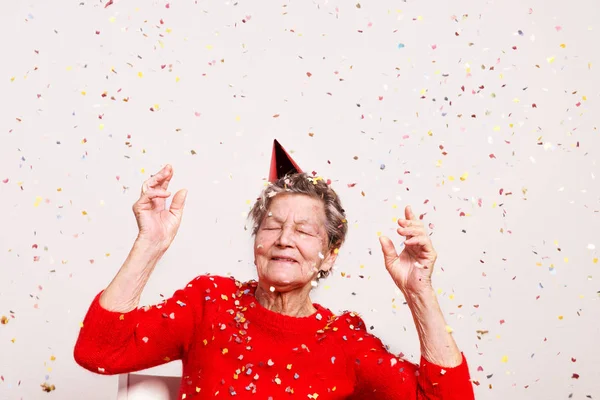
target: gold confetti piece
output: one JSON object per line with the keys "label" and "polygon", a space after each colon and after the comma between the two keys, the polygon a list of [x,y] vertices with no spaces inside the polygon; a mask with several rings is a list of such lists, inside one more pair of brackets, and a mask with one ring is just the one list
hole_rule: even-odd
{"label": "gold confetti piece", "polygon": [[2,316],[0,319],[0,324],[5,325],[9,322],[9,320],[6,316]]}
{"label": "gold confetti piece", "polygon": [[119,317],[119,321],[120,319],[121,321],[125,319],[125,317],[122,313]]}
{"label": "gold confetti piece", "polygon": [[139,78],[143,78],[143,72],[138,72],[138,74],[137,74]]}
{"label": "gold confetti piece", "polygon": [[547,59],[548,64],[549,63],[553,63],[555,61],[555,57],[553,56],[549,57]]}
{"label": "gold confetti piece", "polygon": [[560,43],[560,47],[564,49],[565,47],[566,49],[566,44],[562,43],[561,45]]}
{"label": "gold confetti piece", "polygon": [[508,361],[508,356],[504,355],[501,360],[504,364],[505,363]]}
{"label": "gold confetti piece", "polygon": [[599,261],[598,257],[596,257],[592,260],[594,264],[595,263],[598,263],[598,259]]}
{"label": "gold confetti piece", "polygon": [[563,320],[564,317],[561,315],[559,315],[558,318],[559,320]]}
{"label": "gold confetti piece", "polygon": [[54,384],[49,384],[45,382],[44,383],[39,386],[41,386],[43,391],[48,392],[54,391],[56,388]]}
{"label": "gold confetti piece", "polygon": [[453,328],[448,325],[446,325],[446,330],[448,333],[452,333],[453,332]]}
{"label": "gold confetti piece", "polygon": [[81,93],[84,97],[87,93],[86,91],[81,91]]}
{"label": "gold confetti piece", "polygon": [[42,200],[43,200],[42,197],[38,196],[36,196],[34,204],[34,207],[38,207]]}
{"label": "gold confetti piece", "polygon": [[460,178],[461,181],[465,181],[467,179],[468,175],[468,173],[464,173]]}
{"label": "gold confetti piece", "polygon": [[52,355],[51,355],[50,359],[51,361],[55,361],[56,359],[56,357]]}

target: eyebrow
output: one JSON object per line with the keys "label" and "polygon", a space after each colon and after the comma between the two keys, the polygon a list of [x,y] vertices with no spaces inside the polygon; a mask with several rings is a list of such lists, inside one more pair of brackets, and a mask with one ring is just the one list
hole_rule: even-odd
{"label": "eyebrow", "polygon": [[[318,225],[314,222],[309,221],[311,220],[306,219],[302,219],[294,222],[296,223],[294,224],[306,224],[314,226],[316,226]],[[283,221],[282,219],[274,215],[269,216],[269,215],[266,216],[269,218],[271,218],[277,222],[282,223]]]}

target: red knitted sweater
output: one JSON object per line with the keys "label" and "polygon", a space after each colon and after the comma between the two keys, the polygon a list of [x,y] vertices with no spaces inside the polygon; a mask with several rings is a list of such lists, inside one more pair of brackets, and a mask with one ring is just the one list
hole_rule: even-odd
{"label": "red knitted sweater", "polygon": [[94,299],[84,320],[74,351],[75,362],[94,373],[115,374],[137,371],[182,358],[183,368],[179,399],[247,398],[264,399],[441,399],[472,400],[474,396],[466,359],[455,368],[445,368],[429,363],[421,356],[420,367],[391,354],[378,338],[368,333],[362,320],[356,313],[346,312],[338,316],[316,303],[317,312],[307,317],[291,317],[265,309],[255,299],[256,280],[243,283],[227,277],[200,275],[162,304],[135,309],[126,313],[112,312],[102,308],[99,303],[100,292]]}

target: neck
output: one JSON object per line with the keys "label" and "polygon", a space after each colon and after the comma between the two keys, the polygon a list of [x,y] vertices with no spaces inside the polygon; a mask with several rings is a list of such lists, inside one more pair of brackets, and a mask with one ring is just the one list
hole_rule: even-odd
{"label": "neck", "polygon": [[305,317],[311,315],[317,311],[309,297],[310,287],[306,288],[299,288],[284,292],[275,291],[271,292],[267,286],[266,290],[260,282],[255,290],[255,296],[258,302],[265,308],[271,311],[279,313],[284,315],[296,317]]}

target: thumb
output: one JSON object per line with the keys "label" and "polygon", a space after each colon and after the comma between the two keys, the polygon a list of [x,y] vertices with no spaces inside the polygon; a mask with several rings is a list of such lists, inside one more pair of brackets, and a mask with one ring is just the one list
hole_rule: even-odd
{"label": "thumb", "polygon": [[394,262],[398,256],[395,247],[393,243],[387,236],[382,236],[379,238],[382,249],[386,266],[390,266]]}
{"label": "thumb", "polygon": [[170,212],[179,218],[181,218],[183,211],[183,210],[187,196],[187,190],[185,189],[181,189],[183,190],[178,191],[174,196],[170,206]]}

